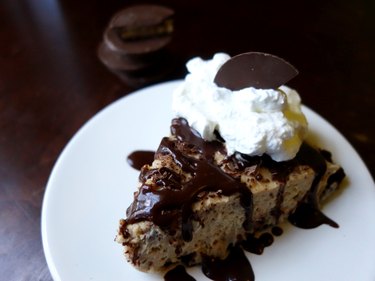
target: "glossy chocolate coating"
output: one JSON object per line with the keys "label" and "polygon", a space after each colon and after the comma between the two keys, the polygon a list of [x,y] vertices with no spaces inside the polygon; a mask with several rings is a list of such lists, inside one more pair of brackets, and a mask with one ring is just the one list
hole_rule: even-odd
{"label": "glossy chocolate coating", "polygon": [[154,151],[138,150],[137,150],[128,155],[127,160],[128,164],[134,168],[134,169],[141,170],[142,166],[146,165],[144,164],[149,164],[149,166],[152,162],[153,161],[155,152]]}
{"label": "glossy chocolate coating", "polygon": [[110,49],[106,43],[105,45],[103,41],[98,48],[98,56],[101,61],[105,65],[113,71],[124,71],[132,73],[151,67],[156,61],[156,57],[151,56],[147,59],[137,56],[132,56],[121,54],[123,53],[116,52]]}
{"label": "glossy chocolate coating", "polygon": [[107,29],[104,34],[104,41],[111,50],[125,54],[134,55],[146,54],[154,52],[163,48],[170,42],[173,29],[173,22],[172,18],[174,14],[173,10],[163,6],[155,5],[137,5],[120,11],[113,17]]}
{"label": "glossy chocolate coating", "polygon": [[[178,227],[182,229],[182,238],[186,241],[190,241],[193,235],[192,224],[192,211],[191,206],[200,191],[213,191],[221,189],[223,194],[228,195],[239,192],[241,196],[241,203],[246,213],[246,217],[251,218],[253,204],[251,191],[237,180],[226,174],[217,166],[213,162],[213,155],[216,150],[224,151],[223,145],[220,141],[208,142],[201,138],[198,132],[191,128],[185,119],[180,118],[172,120],[171,132],[175,139],[163,138],[155,157],[162,155],[169,155],[182,170],[194,176],[188,183],[183,183],[180,175],[166,167],[158,169],[141,170],[140,180],[142,185],[133,203],[128,209],[126,222],[122,227],[126,227],[127,223],[132,223],[142,220],[150,220],[168,232],[175,233]],[[315,171],[315,178],[305,200],[289,218],[293,225],[304,228],[310,228],[317,227],[322,224],[327,224],[333,227],[339,226],[319,210],[317,194],[318,183],[326,170],[326,161],[331,161],[330,155],[325,151],[317,150],[304,142],[294,159],[282,162],[276,162],[266,155],[252,157],[237,153],[227,158],[226,161],[231,162],[239,172],[249,166],[264,167],[270,170],[273,180],[285,183],[291,173],[297,165],[307,165]],[[256,238],[250,231],[245,240],[230,248],[228,257],[223,260],[213,257],[206,256],[202,263],[202,271],[209,279],[226,281],[233,280],[254,280],[254,272],[243,250],[256,254],[263,254],[264,248],[273,244],[274,236],[282,235],[282,229],[274,227],[272,233],[264,233]],[[165,281],[186,280],[195,280],[180,265],[163,276]],[[142,162],[150,162],[150,158],[145,159],[145,155],[149,156],[153,153],[136,152],[131,154],[131,158],[141,166]],[[284,192],[282,188],[277,196],[277,202],[273,214],[278,222]],[[339,183],[346,174],[341,169],[332,180]],[[244,222],[244,227],[250,229],[253,222],[249,220]],[[147,179],[154,178],[156,185],[146,184]],[[200,154],[199,159],[191,157],[191,153]]]}
{"label": "glossy chocolate coating", "polygon": [[[185,119],[180,118],[172,120],[171,132],[177,139],[164,138],[161,143],[155,155],[172,157],[174,162],[185,172],[193,175],[192,179],[184,184],[180,175],[166,167],[141,171],[140,178],[142,185],[133,203],[127,211],[127,222],[132,223],[142,220],[151,220],[157,225],[165,229],[170,229],[174,227],[171,222],[182,221],[182,233],[184,240],[190,241],[192,237],[192,204],[196,199],[198,194],[203,191],[215,191],[220,190],[225,195],[230,195],[239,192],[241,196],[241,203],[244,208],[248,220],[244,222],[244,227],[248,229],[252,227],[251,217],[252,211],[252,194],[249,188],[238,180],[223,172],[213,161],[213,155],[215,151],[224,149],[223,144],[217,141],[209,142],[202,139],[197,131],[191,128]],[[249,166],[264,167],[270,170],[274,180],[285,184],[290,174],[297,165],[308,165],[315,171],[315,178],[304,202],[297,209],[294,215],[290,216],[290,221],[296,226],[304,228],[313,228],[325,223],[337,228],[337,224],[328,218],[319,210],[317,194],[318,183],[326,170],[325,154],[307,144],[303,143],[298,153],[294,159],[282,162],[273,161],[268,155],[252,157],[242,154],[238,154],[228,157],[226,161],[232,162],[239,172]],[[272,211],[277,222],[279,218],[281,205],[283,201],[283,188],[278,194],[276,208]],[[191,156],[192,151],[201,155],[198,159]],[[147,180],[152,178],[153,185],[147,184]]]}
{"label": "glossy chocolate coating", "polygon": [[244,88],[252,87],[259,89],[275,89],[286,83],[297,75],[298,71],[290,64],[284,60],[276,56],[264,53],[256,52],[248,52],[233,57],[223,64],[216,75],[214,81],[219,87],[224,87],[233,90],[240,90]]}
{"label": "glossy chocolate coating", "polygon": [[166,51],[165,47],[171,40],[174,26],[173,21],[174,11],[166,7],[158,5],[136,5],[121,10],[113,16],[106,29],[103,35],[103,40],[98,47],[97,54],[102,63],[113,73],[125,83],[134,88],[141,87],[161,80],[169,73],[173,70],[174,64],[170,54]]}
{"label": "glossy chocolate coating", "polygon": [[[222,148],[222,144],[218,142],[207,142],[201,138],[197,132],[189,126],[185,119],[174,119],[171,128],[172,134],[177,137],[177,142],[165,137],[162,141],[156,155],[168,155],[172,157],[175,163],[180,166],[182,170],[192,175],[192,179],[184,184],[182,181],[180,175],[165,167],[160,169],[154,169],[141,172],[140,178],[142,185],[136,199],[127,211],[127,222],[135,222],[144,219],[152,219],[155,224],[163,228],[172,229],[172,222],[182,221],[182,236],[185,241],[190,241],[192,238],[192,205],[197,198],[198,194],[204,191],[216,191],[221,190],[221,193],[228,196],[237,192],[241,194],[241,203],[246,213],[246,218],[251,218],[252,206],[252,194],[245,184],[240,182],[223,172],[218,166],[213,163],[213,153]],[[189,155],[191,150],[196,150],[201,156],[199,160]],[[183,151],[179,150],[180,141],[186,143],[187,150]],[[151,185],[146,183],[149,178],[156,178],[156,185]],[[249,221],[244,221],[244,227],[248,227]]]}

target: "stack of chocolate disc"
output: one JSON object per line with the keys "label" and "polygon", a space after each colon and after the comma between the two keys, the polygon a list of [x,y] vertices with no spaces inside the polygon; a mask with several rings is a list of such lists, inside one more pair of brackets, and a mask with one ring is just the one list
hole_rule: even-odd
{"label": "stack of chocolate disc", "polygon": [[171,41],[173,30],[173,21],[174,11],[164,6],[152,5],[138,5],[123,9],[113,16],[104,33],[103,40],[98,49],[98,55],[103,64],[125,82],[131,86],[136,87],[147,85],[162,79],[171,70],[171,60],[165,48],[167,44]]}

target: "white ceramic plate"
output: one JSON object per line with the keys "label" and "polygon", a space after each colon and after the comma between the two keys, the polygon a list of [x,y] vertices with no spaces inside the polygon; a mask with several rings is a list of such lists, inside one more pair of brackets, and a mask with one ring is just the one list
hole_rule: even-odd
{"label": "white ceramic plate", "polygon": [[[127,165],[126,158],[131,151],[142,149],[155,150],[163,136],[169,134],[169,127],[172,114],[170,108],[172,91],[181,81],[174,81],[153,86],[136,92],[115,102],[100,112],[78,131],[62,152],[49,178],[42,209],[42,236],[45,255],[54,280],[72,281],[97,280],[109,281],[114,280],[134,280],[138,281],[163,280],[162,276],[142,273],[136,270],[126,262],[122,254],[122,247],[114,241],[119,219],[124,217],[126,209],[132,201],[132,195],[137,183],[138,172]],[[264,281],[307,281],[311,280],[327,281],[338,280],[375,281],[375,185],[365,165],[352,147],[336,129],[314,112],[304,107],[310,126],[310,139],[333,153],[334,160],[343,166],[347,174],[347,179],[343,184],[341,190],[324,206],[324,213],[337,222],[341,228],[335,229],[325,225],[312,230],[303,230],[287,225],[283,226],[285,234],[276,238],[272,246],[266,249],[262,256],[248,254],[257,280]],[[207,280],[200,271],[198,266],[187,271],[198,280]]]}

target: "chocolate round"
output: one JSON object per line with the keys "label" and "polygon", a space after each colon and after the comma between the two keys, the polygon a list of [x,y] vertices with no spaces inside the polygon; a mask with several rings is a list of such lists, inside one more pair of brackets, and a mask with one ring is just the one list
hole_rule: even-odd
{"label": "chocolate round", "polygon": [[174,66],[172,61],[163,60],[158,63],[150,66],[144,69],[140,69],[139,71],[135,71],[131,72],[122,70],[117,70],[110,68],[108,68],[111,72],[117,76],[123,82],[131,87],[136,88],[143,87],[150,84],[161,81],[165,77],[172,71]]}
{"label": "chocolate round", "polygon": [[113,17],[107,29],[104,34],[104,40],[105,42],[111,50],[125,54],[135,55],[151,53],[160,49],[167,45],[170,41],[173,30],[173,19],[174,11],[166,7],[157,5],[138,5],[121,10]]}
{"label": "chocolate round", "polygon": [[290,80],[295,77],[298,73],[297,69],[284,60],[276,56],[269,54],[257,52],[248,52],[233,57],[221,66],[215,77],[214,82],[220,87],[224,87],[233,90],[240,90],[244,88],[251,87],[262,89],[276,89]]}
{"label": "chocolate round", "polygon": [[105,65],[109,68],[114,70],[118,70],[130,72],[135,72],[140,71],[149,67],[160,61],[160,56],[154,53],[147,56],[138,56],[124,55],[120,53],[112,51],[107,45],[102,42],[98,48],[98,56],[101,61]]}

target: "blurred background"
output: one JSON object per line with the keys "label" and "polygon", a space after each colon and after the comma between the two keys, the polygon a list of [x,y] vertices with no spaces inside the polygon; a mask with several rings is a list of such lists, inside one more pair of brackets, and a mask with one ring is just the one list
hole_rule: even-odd
{"label": "blurred background", "polygon": [[335,126],[349,141],[361,155],[373,176],[375,172],[374,122],[375,118],[375,1],[370,0],[264,1],[239,0],[225,1],[138,1],[98,0],[92,1],[54,0],[0,0],[0,7],[0,280],[51,280],[43,253],[40,235],[40,212],[46,183],[54,163],[65,145],[78,129],[91,117],[106,105],[144,85],[133,86],[125,83],[105,67],[97,57],[97,47],[103,39],[103,33],[111,18],[118,10],[136,4],[144,3],[161,4],[172,8],[175,12],[174,32],[170,44],[166,47],[174,64],[173,71],[153,83],[183,78],[186,73],[185,62],[196,55],[208,59],[216,52],[226,52],[233,55],[249,51],[259,51],[271,53],[286,59],[300,70],[300,75],[288,83],[300,92],[304,104],[313,109]]}

